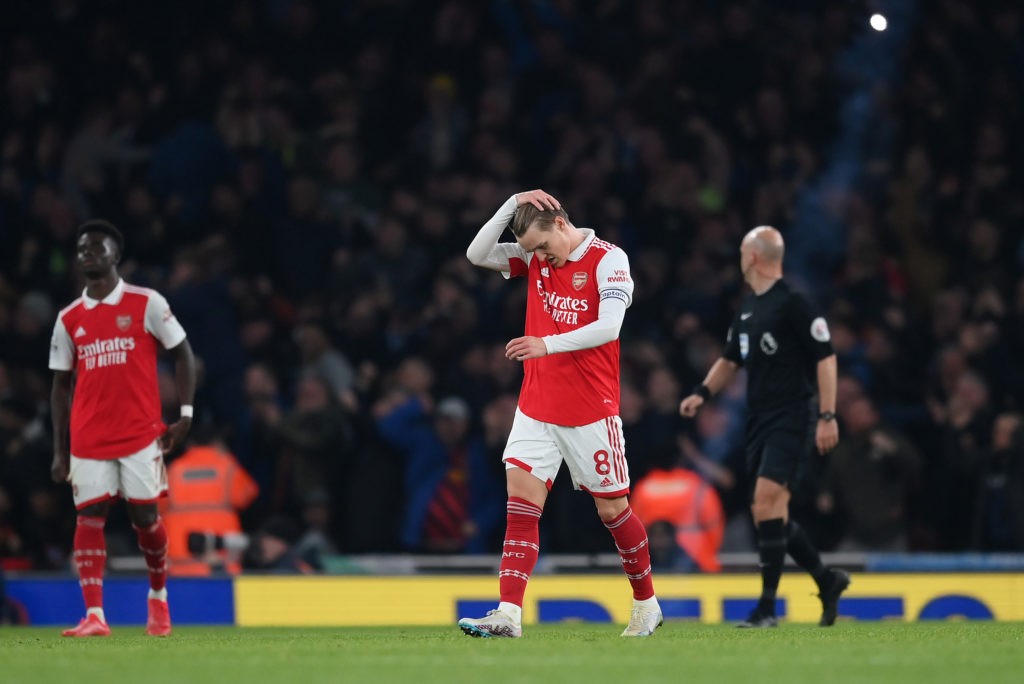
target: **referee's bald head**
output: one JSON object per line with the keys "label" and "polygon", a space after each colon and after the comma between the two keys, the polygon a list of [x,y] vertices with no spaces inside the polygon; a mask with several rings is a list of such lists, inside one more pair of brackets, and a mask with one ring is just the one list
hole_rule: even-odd
{"label": "referee's bald head", "polygon": [[773,227],[765,225],[754,228],[747,233],[743,240],[742,245],[756,253],[760,259],[771,262],[782,262],[784,255],[785,247],[781,233]]}

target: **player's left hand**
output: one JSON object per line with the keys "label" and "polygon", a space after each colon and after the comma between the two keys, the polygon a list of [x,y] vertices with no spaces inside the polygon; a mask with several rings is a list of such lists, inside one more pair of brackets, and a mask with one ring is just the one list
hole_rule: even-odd
{"label": "player's left hand", "polygon": [[166,431],[159,439],[159,446],[163,455],[167,455],[172,452],[183,443],[190,429],[192,418],[188,417],[183,417],[168,427]]}
{"label": "player's left hand", "polygon": [[838,426],[835,420],[825,421],[820,420],[817,422],[816,435],[816,445],[820,454],[825,454],[832,450],[838,444],[839,436]]}
{"label": "player's left hand", "polygon": [[546,346],[541,338],[533,336],[526,336],[513,339],[508,342],[506,346],[506,357],[511,360],[524,361],[528,359],[540,358],[548,354]]}

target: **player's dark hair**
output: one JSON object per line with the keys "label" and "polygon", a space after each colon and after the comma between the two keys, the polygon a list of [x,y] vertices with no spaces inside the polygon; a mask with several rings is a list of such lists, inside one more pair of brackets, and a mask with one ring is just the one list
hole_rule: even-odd
{"label": "player's dark hair", "polygon": [[76,232],[76,243],[85,233],[94,232],[105,234],[114,240],[118,248],[119,255],[123,254],[124,246],[124,239],[123,235],[113,223],[102,219],[94,219],[85,222],[80,225]]}
{"label": "player's dark hair", "polygon": [[550,231],[557,216],[569,223],[568,215],[563,208],[552,210],[548,209],[542,210],[536,208],[533,204],[528,203],[519,207],[516,211],[512,221],[511,230],[516,237],[522,237],[532,225],[536,222],[538,229],[544,231]]}

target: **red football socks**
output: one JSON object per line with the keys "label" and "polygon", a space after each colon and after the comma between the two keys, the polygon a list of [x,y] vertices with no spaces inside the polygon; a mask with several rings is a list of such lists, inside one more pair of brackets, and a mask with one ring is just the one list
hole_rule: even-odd
{"label": "red football socks", "polygon": [[167,572],[167,548],[168,544],[166,530],[162,518],[158,517],[154,524],[147,528],[133,527],[136,531],[139,547],[143,552],[149,572],[150,586],[152,590],[159,591],[165,588]]}
{"label": "red football socks", "polygon": [[500,601],[522,606],[526,587],[539,555],[539,521],[543,509],[528,501],[517,497],[509,497],[507,504],[507,524],[499,575]]}
{"label": "red football socks", "polygon": [[654,590],[647,534],[644,525],[628,506],[619,516],[605,524],[615,541],[627,577],[633,589],[634,599],[645,600],[654,596]]}
{"label": "red football socks", "polygon": [[86,609],[103,609],[103,579],[106,557],[106,552],[104,532],[105,517],[78,516],[73,543],[74,559],[79,576],[79,581]]}

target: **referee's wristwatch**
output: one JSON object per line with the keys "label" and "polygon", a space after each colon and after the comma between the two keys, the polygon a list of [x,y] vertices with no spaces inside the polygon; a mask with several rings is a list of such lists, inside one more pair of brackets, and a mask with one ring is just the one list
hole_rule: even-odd
{"label": "referee's wristwatch", "polygon": [[827,422],[835,420],[836,414],[832,411],[822,411],[818,413],[818,420]]}

